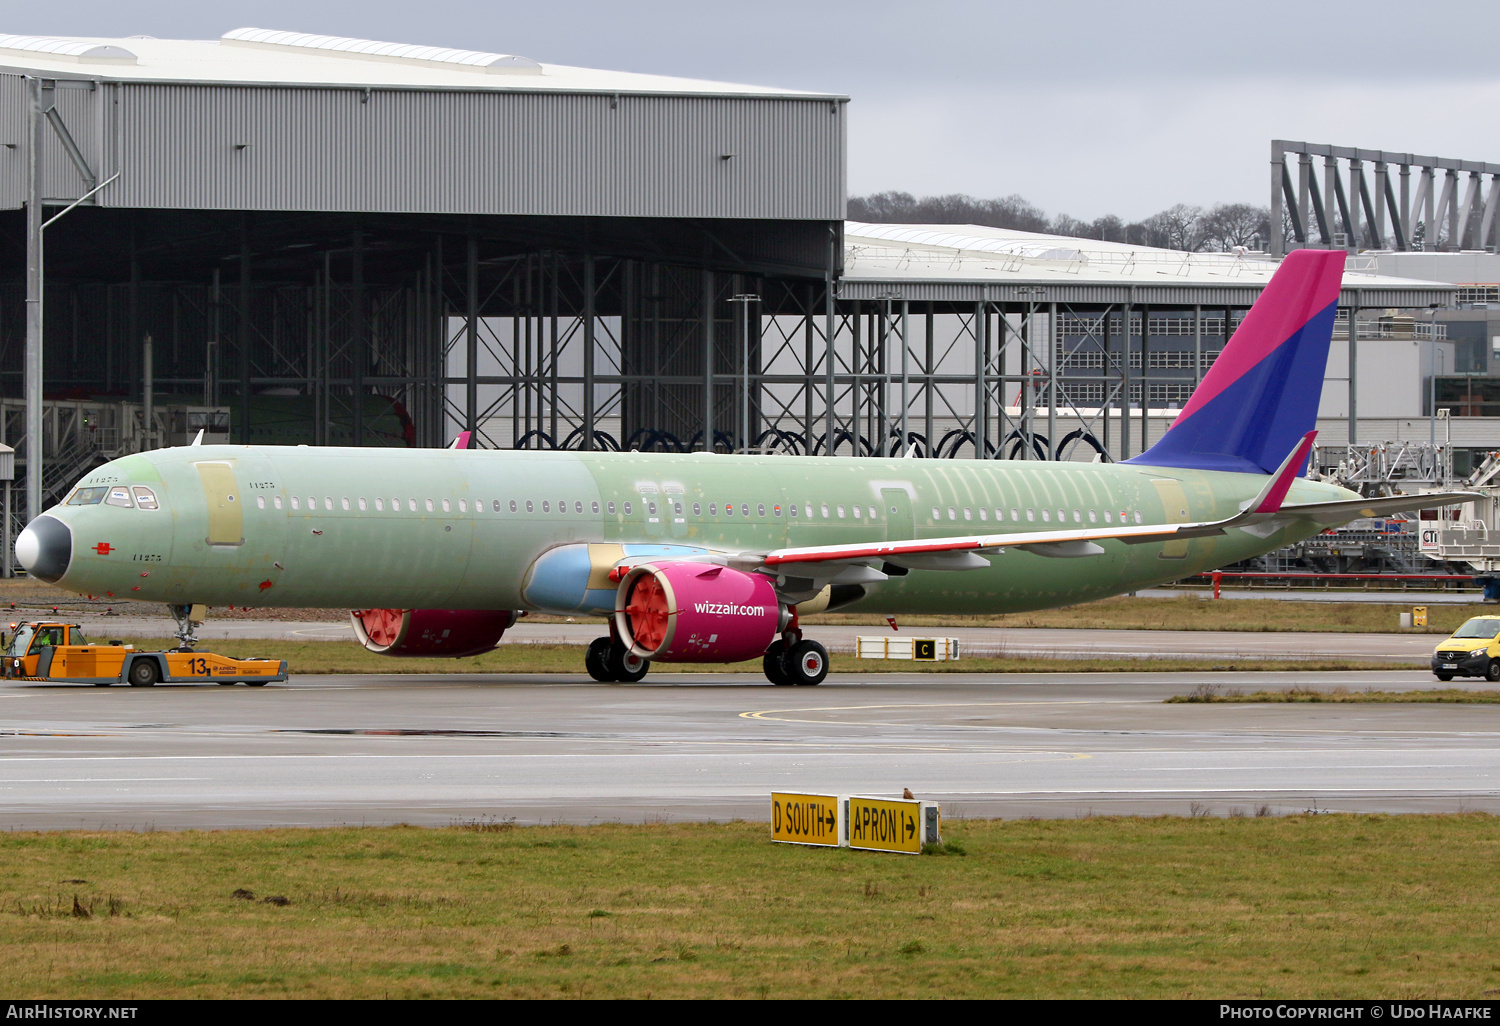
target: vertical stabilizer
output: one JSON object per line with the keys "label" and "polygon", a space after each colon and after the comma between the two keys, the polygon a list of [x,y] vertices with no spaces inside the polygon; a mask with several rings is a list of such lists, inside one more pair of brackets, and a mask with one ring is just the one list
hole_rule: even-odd
{"label": "vertical stabilizer", "polygon": [[1344,251],[1297,250],[1287,256],[1165,436],[1156,445],[1126,463],[1154,466],[1269,474],[1274,471],[1315,425],[1345,261]]}

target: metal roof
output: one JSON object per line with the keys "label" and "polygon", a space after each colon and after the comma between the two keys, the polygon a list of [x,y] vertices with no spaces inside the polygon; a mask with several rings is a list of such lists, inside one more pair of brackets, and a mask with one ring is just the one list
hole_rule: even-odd
{"label": "metal roof", "polygon": [[[845,265],[840,297],[855,299],[895,296],[911,300],[966,301],[1017,301],[1250,305],[1279,265],[1264,252],[1194,253],[974,225],[872,224],[850,221],[845,223]],[[1343,303],[1368,307],[1420,307],[1451,304],[1453,287],[1448,284],[1390,277],[1352,269],[1345,271]]]}
{"label": "metal roof", "polygon": [[25,72],[128,82],[349,86],[382,88],[506,90],[510,91],[729,96],[846,99],[842,96],[760,86],[572,67],[503,54],[241,27],[216,40],[178,40],[137,37],[126,38],[0,36],[0,68]]}

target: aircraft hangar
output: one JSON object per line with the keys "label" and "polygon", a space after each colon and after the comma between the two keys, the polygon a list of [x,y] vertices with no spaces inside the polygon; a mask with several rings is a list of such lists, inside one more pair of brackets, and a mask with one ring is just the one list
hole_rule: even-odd
{"label": "aircraft hangar", "polygon": [[[845,225],[847,97],[550,65],[524,57],[245,28],[212,40],[0,37],[0,442],[15,446],[28,483],[16,519],[47,506],[91,466],[128,450],[189,441],[199,427],[228,441],[439,447],[466,429],[484,447],[703,449],[1008,458],[1118,458],[1140,450],[1169,421],[1138,410],[1173,406],[1201,375],[1275,267],[1263,254],[1182,254],[960,226]],[[1451,302],[1451,286],[1351,274],[1343,301],[1352,310],[1423,308]]]}

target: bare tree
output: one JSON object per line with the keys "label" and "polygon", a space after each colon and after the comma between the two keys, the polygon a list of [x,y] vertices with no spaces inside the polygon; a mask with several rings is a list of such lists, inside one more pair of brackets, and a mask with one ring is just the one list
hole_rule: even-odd
{"label": "bare tree", "polygon": [[1263,245],[1270,240],[1270,209],[1241,203],[1230,204],[1218,204],[1201,217],[1200,228],[1206,247],[1211,250],[1227,251],[1240,247],[1248,247],[1254,244]]}

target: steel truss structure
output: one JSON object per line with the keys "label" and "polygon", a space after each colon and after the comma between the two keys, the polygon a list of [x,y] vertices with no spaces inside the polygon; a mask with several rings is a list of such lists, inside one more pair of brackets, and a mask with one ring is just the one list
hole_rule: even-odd
{"label": "steel truss structure", "polygon": [[[1293,249],[1311,245],[1349,249],[1442,250],[1482,250],[1496,245],[1496,215],[1499,196],[1500,164],[1275,139],[1271,145],[1271,243],[1273,256],[1283,256],[1287,248],[1280,225],[1289,226]],[[1317,159],[1322,162],[1322,186],[1318,181]]]}

